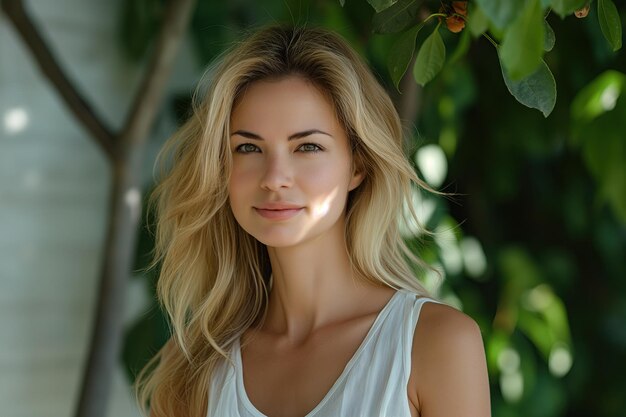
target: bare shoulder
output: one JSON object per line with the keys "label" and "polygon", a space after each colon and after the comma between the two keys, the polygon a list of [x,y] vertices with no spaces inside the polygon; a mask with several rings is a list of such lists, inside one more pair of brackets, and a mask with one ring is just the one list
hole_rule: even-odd
{"label": "bare shoulder", "polygon": [[490,417],[490,404],[489,387],[483,339],[478,325],[471,317],[448,305],[427,302],[422,305],[419,318],[415,329],[411,354],[411,380],[409,388],[421,417],[441,417],[453,415],[463,417]]}
{"label": "bare shoulder", "polygon": [[430,302],[425,302],[421,308],[420,315],[415,330],[414,338],[425,338],[429,339],[428,345],[439,342],[446,345],[456,341],[463,342],[465,338],[476,339],[477,337],[482,342],[479,328],[476,322],[470,317],[464,313],[449,305]]}

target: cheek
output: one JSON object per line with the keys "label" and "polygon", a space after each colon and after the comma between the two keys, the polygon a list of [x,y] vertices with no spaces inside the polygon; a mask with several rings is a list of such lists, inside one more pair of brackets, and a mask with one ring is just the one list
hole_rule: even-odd
{"label": "cheek", "polygon": [[246,173],[237,167],[233,166],[230,177],[228,186],[229,198],[233,211],[237,211],[239,207],[238,207],[243,201],[246,195],[249,195],[250,182]]}
{"label": "cheek", "polygon": [[231,170],[230,186],[234,188],[239,188],[247,186],[250,186],[251,180],[259,177],[259,161],[255,161],[252,157],[245,161],[238,161],[236,158],[233,162]]}
{"label": "cheek", "polygon": [[312,214],[316,217],[322,217],[331,213],[340,213],[344,207],[348,191],[350,169],[345,164],[345,160],[337,159],[338,160],[327,161],[323,164],[316,166],[311,166],[300,172],[302,173],[300,184],[310,199]]}
{"label": "cheek", "polygon": [[347,188],[350,175],[350,168],[345,158],[341,157],[334,157],[317,164],[313,164],[304,171],[307,178],[309,178],[312,183],[322,189],[325,189],[339,187],[340,189]]}

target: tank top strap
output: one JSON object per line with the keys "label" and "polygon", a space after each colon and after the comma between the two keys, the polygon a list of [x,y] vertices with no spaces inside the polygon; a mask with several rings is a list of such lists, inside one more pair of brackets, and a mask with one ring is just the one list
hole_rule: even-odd
{"label": "tank top strap", "polygon": [[[379,417],[389,416],[410,417],[411,413],[407,393],[407,385],[410,375],[412,340],[422,306],[427,302],[442,303],[434,299],[420,296],[408,290],[400,289],[380,312],[362,343],[328,393],[306,417],[322,417],[352,415]],[[236,417],[265,417],[248,399],[243,385],[239,341],[233,344],[234,368],[224,361],[220,363],[211,377],[207,417],[231,416]]]}
{"label": "tank top strap", "polygon": [[403,368],[405,372],[405,380],[408,381],[411,370],[411,356],[415,331],[423,305],[428,302],[431,302],[439,304],[443,304],[445,303],[432,298],[418,295],[412,292],[406,291],[406,296],[403,311],[403,319],[402,340],[401,344],[402,348]]}

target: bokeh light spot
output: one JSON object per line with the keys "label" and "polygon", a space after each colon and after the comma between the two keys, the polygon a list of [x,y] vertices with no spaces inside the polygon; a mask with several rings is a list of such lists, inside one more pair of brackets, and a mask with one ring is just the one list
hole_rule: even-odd
{"label": "bokeh light spot", "polygon": [[507,402],[513,403],[518,402],[521,398],[523,394],[524,382],[523,375],[519,371],[509,374],[502,374],[500,378],[500,386],[502,395]]}
{"label": "bokeh light spot", "polygon": [[602,93],[600,98],[600,102],[602,106],[605,111],[610,111],[615,107],[617,100],[619,96],[619,90],[616,84],[609,84],[606,89]]}
{"label": "bokeh light spot", "polygon": [[539,311],[544,311],[550,306],[553,301],[553,294],[551,288],[546,284],[540,284],[527,292],[523,298],[524,307],[532,311],[541,312]]}
{"label": "bokeh light spot", "polygon": [[131,217],[134,222],[138,220],[141,208],[141,195],[139,191],[136,187],[131,187],[133,188],[128,189],[124,196],[124,200],[126,204],[129,208]]}
{"label": "bokeh light spot", "polygon": [[552,349],[550,353],[549,360],[549,368],[551,373],[557,377],[561,377],[567,374],[571,368],[573,361],[572,355],[569,349],[565,345],[561,343],[557,343]]}
{"label": "bokeh light spot", "polygon": [[486,257],[481,244],[475,237],[464,237],[460,243],[460,247],[463,258],[464,266],[467,273],[470,277],[477,278],[481,277],[484,275],[487,265]]}
{"label": "bokeh light spot", "polygon": [[5,132],[9,134],[16,134],[24,130],[27,126],[29,122],[29,116],[27,112],[24,108],[20,107],[15,107],[5,112],[3,119],[3,124]]}
{"label": "bokeh light spot", "polygon": [[511,348],[504,348],[500,353],[497,360],[498,367],[502,373],[509,374],[513,373],[518,371],[520,366],[520,357],[517,351]]}
{"label": "bokeh light spot", "polygon": [[416,154],[416,163],[428,184],[437,189],[444,181],[447,174],[447,169],[448,169],[446,156],[440,146],[435,144],[431,144],[421,147]]}

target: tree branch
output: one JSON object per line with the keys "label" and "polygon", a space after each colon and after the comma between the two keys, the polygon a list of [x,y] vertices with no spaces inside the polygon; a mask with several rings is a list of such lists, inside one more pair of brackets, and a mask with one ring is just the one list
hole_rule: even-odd
{"label": "tree branch", "polygon": [[104,251],[104,264],[100,277],[96,311],[86,366],[75,417],[105,417],[113,369],[118,363],[123,333],[123,315],[126,285],[132,266],[141,211],[141,185],[142,162],[150,128],[161,105],[168,79],[174,64],[177,49],[184,37],[196,0],[170,0],[144,77],[132,105],[129,115],[120,135],[116,139],[112,170],[113,178],[109,209],[110,214]]}
{"label": "tree branch", "polygon": [[24,41],[43,74],[48,78],[70,110],[75,116],[90,133],[108,157],[112,158],[114,145],[113,134],[97,116],[90,105],[67,78],[51,51],[24,8],[22,0],[0,0],[2,9]]}

